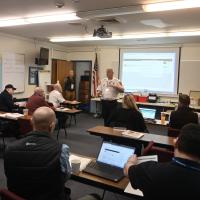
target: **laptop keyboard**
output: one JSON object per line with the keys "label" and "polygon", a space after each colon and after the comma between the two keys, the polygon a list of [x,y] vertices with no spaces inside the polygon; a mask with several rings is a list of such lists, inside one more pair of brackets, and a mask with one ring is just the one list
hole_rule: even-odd
{"label": "laptop keyboard", "polygon": [[88,165],[88,167],[98,170],[105,171],[106,173],[110,173],[114,174],[112,173],[116,174],[115,173],[117,174],[122,172],[122,169],[107,165],[102,164],[100,163],[94,162],[90,162]]}

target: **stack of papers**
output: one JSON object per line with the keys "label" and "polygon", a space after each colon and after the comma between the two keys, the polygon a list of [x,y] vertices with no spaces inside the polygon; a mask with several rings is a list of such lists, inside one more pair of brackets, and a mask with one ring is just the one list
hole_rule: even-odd
{"label": "stack of papers", "polygon": [[[126,193],[133,194],[139,196],[143,196],[143,192],[141,190],[132,188],[131,183],[130,185],[130,181],[129,183],[125,189],[124,192]],[[158,156],[156,155],[152,155],[148,156],[144,156],[138,157],[138,161],[137,164],[138,164],[149,161],[158,161]]]}
{"label": "stack of papers", "polygon": [[3,113],[5,114],[0,114],[0,117],[11,119],[19,119],[17,118],[22,117],[25,115],[18,113]]}
{"label": "stack of papers", "polygon": [[127,130],[123,132],[122,133],[123,136],[133,138],[138,139],[144,136],[144,133],[138,132]]}
{"label": "stack of papers", "polygon": [[79,156],[71,154],[69,160],[71,165],[71,161],[74,160],[80,160],[81,161],[80,170],[81,171],[83,171],[86,167],[91,161],[91,159]]}

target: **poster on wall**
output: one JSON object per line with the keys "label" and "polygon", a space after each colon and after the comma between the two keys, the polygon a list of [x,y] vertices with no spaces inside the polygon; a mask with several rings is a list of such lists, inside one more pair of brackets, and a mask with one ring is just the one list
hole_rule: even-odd
{"label": "poster on wall", "polygon": [[35,67],[29,66],[29,85],[38,85],[38,67]]}

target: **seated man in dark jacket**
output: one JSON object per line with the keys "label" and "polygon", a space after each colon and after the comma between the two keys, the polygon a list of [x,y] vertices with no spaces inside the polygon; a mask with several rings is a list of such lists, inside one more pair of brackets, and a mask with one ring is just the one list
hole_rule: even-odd
{"label": "seated man in dark jacket", "polygon": [[14,110],[12,109],[18,108],[18,106],[14,104],[13,97],[14,92],[16,89],[13,85],[9,84],[7,85],[6,85],[4,90],[0,95],[0,111],[8,112],[12,112]]}
{"label": "seated man in dark jacket", "polygon": [[[7,85],[6,85],[4,90],[0,95],[0,111],[7,112],[15,112],[20,110],[15,110],[19,108],[20,107],[14,104],[13,96],[14,92],[16,89],[13,85],[9,84]],[[19,134],[19,132],[18,123],[15,121],[10,121],[0,120],[0,130],[4,135],[5,137],[12,136],[16,136],[16,138]]]}
{"label": "seated man in dark jacket", "polygon": [[189,107],[190,103],[190,98],[189,96],[184,94],[180,94],[179,97],[178,109],[172,112],[170,116],[170,120],[169,125],[171,128],[180,129],[185,125],[189,123],[194,123],[198,124],[198,115],[192,111]]}
{"label": "seated man in dark jacket", "polygon": [[139,189],[143,192],[145,200],[156,200],[169,199],[167,200],[176,199],[200,199],[200,191],[199,187],[200,179],[200,126],[195,124],[189,124],[184,126],[181,130],[179,137],[176,142],[175,147],[174,157],[171,162],[163,163],[159,163],[152,161],[144,162],[137,165],[137,156],[131,156],[125,165],[124,170],[125,175],[127,175],[133,188]]}
{"label": "seated man in dark jacket", "polygon": [[60,145],[57,141],[52,138],[51,135],[53,131],[55,126],[56,120],[55,114],[53,110],[47,107],[39,107],[34,113],[32,119],[33,127],[33,131],[26,135],[24,138],[14,142],[6,149],[4,160],[4,166],[5,172],[7,179],[7,185],[9,190],[19,195],[26,199],[33,200],[63,200],[67,198],[64,190],[64,186],[65,180],[69,178],[71,172],[71,168],[69,162],[69,151],[68,146],[64,144]]}

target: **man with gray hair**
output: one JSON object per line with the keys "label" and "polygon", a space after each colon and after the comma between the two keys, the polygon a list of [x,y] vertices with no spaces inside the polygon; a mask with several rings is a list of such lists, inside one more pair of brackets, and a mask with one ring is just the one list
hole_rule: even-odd
{"label": "man with gray hair", "polygon": [[49,97],[49,103],[52,103],[54,106],[56,108],[60,106],[60,104],[66,102],[66,101],[63,96],[62,93],[62,88],[60,84],[54,84],[54,90],[50,92]]}
{"label": "man with gray hair", "polygon": [[97,92],[100,97],[101,97],[102,107],[102,113],[104,120],[104,125],[106,126],[110,125],[108,124],[108,120],[109,118],[111,113],[116,109],[117,105],[117,101],[118,95],[120,92],[124,92],[124,88],[122,85],[121,81],[114,77],[113,76],[114,74],[113,69],[109,68],[106,70],[107,78],[102,79],[97,89]]}
{"label": "man with gray hair", "polygon": [[44,106],[49,107],[48,103],[45,101],[45,97],[44,90],[40,87],[36,87],[34,90],[34,94],[28,99],[26,107],[27,107],[29,115],[32,115],[37,108]]}
{"label": "man with gray hair", "polygon": [[65,192],[64,182],[70,177],[71,172],[71,168],[69,162],[69,147],[65,144],[60,144],[55,140],[51,136],[55,126],[56,120],[55,114],[53,110],[47,107],[39,107],[33,114],[32,121],[33,127],[33,131],[26,135],[23,139],[13,142],[6,150],[4,160],[4,166],[5,172],[7,179],[7,185],[9,190],[13,192],[26,199],[33,200],[63,200],[68,198]]}

